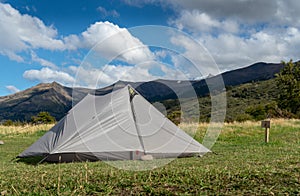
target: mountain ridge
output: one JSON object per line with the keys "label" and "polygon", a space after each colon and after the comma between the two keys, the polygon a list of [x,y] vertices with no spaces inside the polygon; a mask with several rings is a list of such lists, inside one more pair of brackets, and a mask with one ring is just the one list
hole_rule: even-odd
{"label": "mountain ridge", "polygon": [[221,76],[223,79],[225,86],[235,86],[251,82],[267,80],[274,78],[276,73],[278,73],[283,68],[284,64],[269,63],[259,62],[243,68],[225,72],[219,75],[200,80],[185,80],[181,81],[175,80],[167,80],[161,79],[145,82],[137,82],[119,81],[111,85],[98,89],[92,89],[77,87],[66,87],[56,82],[48,83],[42,83],[14,94],[0,97],[0,121],[9,119],[13,120],[28,121],[34,115],[41,111],[47,111],[58,120],[64,116],[71,108],[75,104],[82,99],[85,95],[89,93],[97,95],[103,95],[108,93],[115,89],[119,89],[128,84],[132,86],[150,102],[161,101],[171,99],[177,99],[179,94],[184,97],[190,96],[188,90],[192,86],[198,97],[210,95],[207,83],[213,83],[215,79]]}

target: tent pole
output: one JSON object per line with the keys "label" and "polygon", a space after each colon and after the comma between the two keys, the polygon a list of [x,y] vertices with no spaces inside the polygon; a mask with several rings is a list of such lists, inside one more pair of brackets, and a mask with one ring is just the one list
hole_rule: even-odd
{"label": "tent pole", "polygon": [[[133,89],[129,86],[128,85],[128,89],[130,97],[130,106],[133,117],[135,127],[137,131],[138,136],[141,146],[142,146],[144,155],[146,155],[145,147],[141,136],[141,133],[136,123],[136,116],[134,110],[134,106],[132,101],[134,96],[137,95]],[[131,92],[132,91],[134,92]]]}
{"label": "tent pole", "polygon": [[37,165],[42,164],[40,163],[44,162],[44,159],[45,161],[48,157],[48,155],[46,156],[41,160],[37,163]]}

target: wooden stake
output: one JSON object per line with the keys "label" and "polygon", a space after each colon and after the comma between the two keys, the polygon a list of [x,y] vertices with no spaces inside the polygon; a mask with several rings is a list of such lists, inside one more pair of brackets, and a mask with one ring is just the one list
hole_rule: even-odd
{"label": "wooden stake", "polygon": [[267,119],[262,121],[261,122],[261,127],[264,128],[265,128],[265,143],[268,143],[269,141],[269,134],[271,125],[269,124],[271,124],[269,119]]}
{"label": "wooden stake", "polygon": [[266,127],[265,130],[265,142],[268,143],[269,141],[269,128]]}

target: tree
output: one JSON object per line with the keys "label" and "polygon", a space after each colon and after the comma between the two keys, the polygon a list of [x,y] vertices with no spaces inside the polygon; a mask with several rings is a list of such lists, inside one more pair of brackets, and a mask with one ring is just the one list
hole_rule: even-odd
{"label": "tree", "polygon": [[277,73],[277,79],[276,77],[277,84],[280,89],[280,93],[278,99],[278,105],[280,109],[286,110],[300,117],[300,110],[299,112],[300,106],[300,62],[293,63],[291,59],[288,63],[282,62],[285,66],[284,67],[278,75]]}
{"label": "tree", "polygon": [[34,124],[51,124],[56,122],[54,121],[56,121],[54,117],[49,114],[49,112],[40,112],[35,116],[31,117],[31,122]]}

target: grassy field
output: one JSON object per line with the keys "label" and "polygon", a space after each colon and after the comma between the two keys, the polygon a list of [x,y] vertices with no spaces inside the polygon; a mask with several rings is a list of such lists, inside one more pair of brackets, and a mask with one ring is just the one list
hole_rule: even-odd
{"label": "grassy field", "polygon": [[[252,122],[225,124],[220,136],[212,149],[214,153],[207,154],[201,158],[187,158],[177,159],[162,167],[147,171],[128,171],[115,168],[103,162],[56,164],[43,163],[36,166],[25,162],[11,160],[46,132],[49,126],[37,127],[0,127],[0,139],[6,143],[0,146],[0,194],[5,195],[103,195],[111,194],[118,195],[141,194],[194,195],[300,195],[300,120],[273,120],[270,135],[270,140],[269,144],[264,144],[264,131],[260,126],[260,122]],[[206,130],[207,124],[200,124],[195,134],[195,138],[201,142],[201,138]],[[181,125],[188,132],[195,131],[192,125]],[[138,165],[140,164],[150,164],[141,161],[129,162]],[[125,160],[121,163],[128,164]]]}

